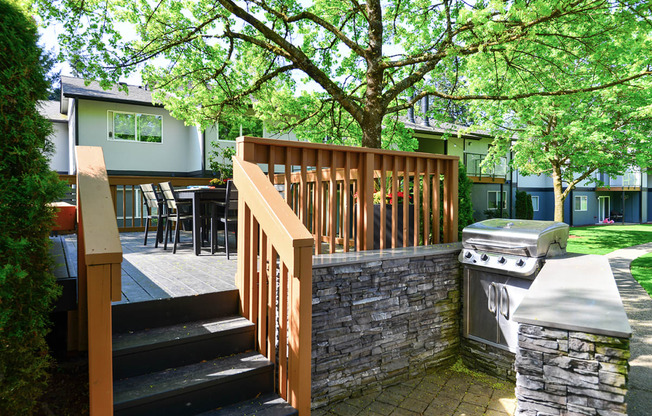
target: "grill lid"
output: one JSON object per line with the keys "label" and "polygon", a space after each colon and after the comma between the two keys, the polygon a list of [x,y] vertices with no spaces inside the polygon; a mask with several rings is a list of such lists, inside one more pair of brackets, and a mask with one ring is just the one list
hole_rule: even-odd
{"label": "grill lid", "polygon": [[569,226],[561,222],[510,219],[490,219],[472,224],[464,228],[462,236],[463,248],[520,255],[531,257],[550,257],[565,254],[569,231]]}

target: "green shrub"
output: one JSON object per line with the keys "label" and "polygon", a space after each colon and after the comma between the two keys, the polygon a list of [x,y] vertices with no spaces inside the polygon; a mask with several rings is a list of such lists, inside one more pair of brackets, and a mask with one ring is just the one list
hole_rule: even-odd
{"label": "green shrub", "polygon": [[62,195],[62,186],[56,174],[50,171],[46,157],[53,148],[47,138],[51,130],[50,123],[38,114],[37,101],[47,97],[49,85],[45,78],[47,58],[37,46],[37,32],[34,22],[23,15],[21,11],[4,0],[0,0],[0,190],[0,278],[0,415],[29,415],[46,382],[46,370],[49,360],[44,338],[48,327],[48,314],[58,291],[51,270],[48,235],[53,221],[53,210],[46,205]]}
{"label": "green shrub", "polygon": [[515,207],[515,213],[517,219],[524,219],[529,220],[533,219],[534,214],[532,200],[531,195],[524,191],[516,190]]}

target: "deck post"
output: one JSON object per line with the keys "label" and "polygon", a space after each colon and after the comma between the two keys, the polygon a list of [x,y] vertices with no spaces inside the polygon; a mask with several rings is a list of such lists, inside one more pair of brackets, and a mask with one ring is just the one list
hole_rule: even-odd
{"label": "deck post", "polygon": [[105,265],[88,266],[88,310],[89,322],[94,322],[88,328],[89,389],[90,414],[94,416],[108,416],[113,415],[113,384],[112,359],[105,359],[112,356],[112,336],[111,295],[112,289],[111,280],[112,276],[111,265]]}

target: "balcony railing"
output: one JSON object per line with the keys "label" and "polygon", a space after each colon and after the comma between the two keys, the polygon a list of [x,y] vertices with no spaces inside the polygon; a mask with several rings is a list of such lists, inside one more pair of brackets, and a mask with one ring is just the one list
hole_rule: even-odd
{"label": "balcony railing", "polygon": [[464,153],[464,162],[467,169],[467,175],[477,177],[506,178],[508,174],[507,162],[506,158],[501,158],[499,163],[489,166],[481,166],[486,158],[486,154],[468,153]]}
{"label": "balcony railing", "polygon": [[604,184],[604,188],[621,188],[619,187],[627,188],[631,188],[640,187],[642,184],[642,179],[641,172],[627,172],[623,175],[614,177],[614,178],[609,177],[609,175],[605,174],[601,174],[600,178]]}
{"label": "balcony railing", "polygon": [[[144,227],[146,216],[145,202],[139,188],[139,184],[152,183],[156,185],[157,183],[170,181],[174,187],[185,187],[195,185],[208,185],[210,178],[176,177],[150,176],[117,176],[108,176],[109,186],[111,196],[119,230],[121,232],[144,231]],[[70,189],[65,198],[67,202],[75,203],[77,188],[75,175],[60,175],[61,179],[69,183]]]}

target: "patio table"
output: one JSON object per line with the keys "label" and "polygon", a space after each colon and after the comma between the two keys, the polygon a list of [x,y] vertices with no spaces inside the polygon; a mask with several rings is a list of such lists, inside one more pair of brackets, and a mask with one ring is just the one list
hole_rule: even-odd
{"label": "patio table", "polygon": [[193,222],[193,247],[195,255],[200,255],[202,244],[201,221],[201,204],[210,201],[224,201],[226,192],[226,188],[209,188],[201,187],[199,188],[175,189],[175,192],[179,200],[192,200]]}

